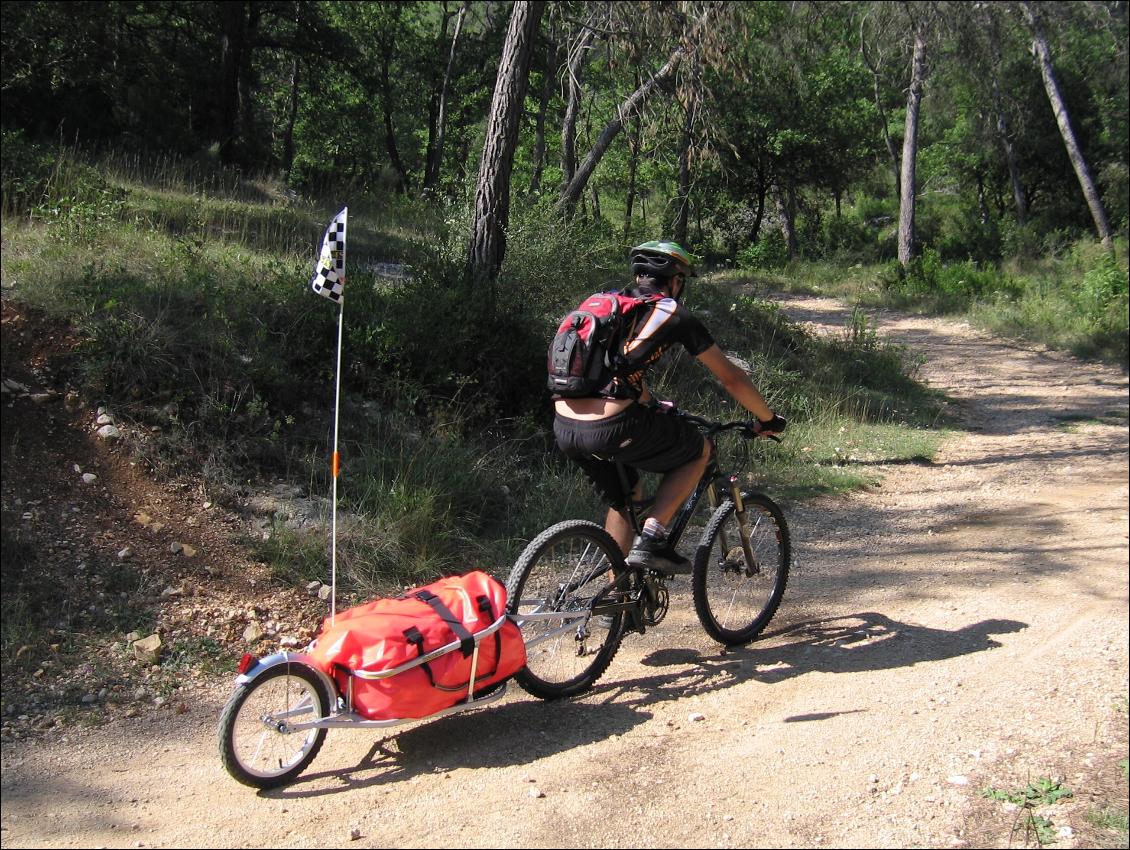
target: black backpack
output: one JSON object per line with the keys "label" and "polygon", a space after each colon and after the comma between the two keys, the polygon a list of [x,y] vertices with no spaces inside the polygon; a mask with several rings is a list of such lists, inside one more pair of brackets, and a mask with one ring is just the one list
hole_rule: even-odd
{"label": "black backpack", "polygon": [[618,292],[592,294],[564,317],[548,349],[547,362],[548,372],[547,387],[553,394],[567,398],[595,396],[616,377],[623,364],[624,331],[631,323],[630,315],[638,306],[658,300],[663,296],[637,297]]}

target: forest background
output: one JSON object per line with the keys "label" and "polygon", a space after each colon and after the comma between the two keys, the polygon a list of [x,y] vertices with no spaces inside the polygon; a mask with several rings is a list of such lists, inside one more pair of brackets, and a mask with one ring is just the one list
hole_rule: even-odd
{"label": "forest background", "polygon": [[[1126,2],[554,2],[7,2],[2,5],[3,297],[66,329],[74,346],[58,364],[67,392],[90,408],[104,406],[128,428],[130,452],[154,476],[199,474],[212,498],[234,504],[268,480],[296,481],[304,495],[327,494],[337,311],[307,287],[322,228],[342,205],[351,209],[345,315],[342,508],[352,517],[339,542],[347,582],[361,595],[478,564],[503,573],[524,542],[554,520],[598,514],[593,494],[552,449],[543,369],[545,346],[558,318],[588,291],[625,284],[627,248],[650,238],[674,238],[696,253],[701,271],[688,301],[792,424],[784,447],[737,447],[783,499],[874,483],[873,464],[928,457],[947,426],[942,400],[915,382],[916,354],[877,338],[863,308],[880,304],[960,314],[996,332],[1125,365],[1127,354],[1128,94]],[[784,318],[766,294],[788,288],[831,293],[860,305],[840,337],[820,339]],[[5,658],[26,640],[43,597],[15,592],[30,545],[4,508]],[[284,583],[326,577],[326,540],[280,523],[255,543]],[[685,357],[661,364],[658,391],[701,413],[733,411]]]}

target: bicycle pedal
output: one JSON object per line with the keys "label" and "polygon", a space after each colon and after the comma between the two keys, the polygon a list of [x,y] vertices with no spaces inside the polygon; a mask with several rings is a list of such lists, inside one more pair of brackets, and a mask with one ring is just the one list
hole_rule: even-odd
{"label": "bicycle pedal", "polygon": [[663,578],[669,578],[684,575],[690,575],[693,571],[693,565],[689,560],[681,564],[672,562],[665,559],[656,559],[652,564],[648,565],[648,569],[653,573]]}

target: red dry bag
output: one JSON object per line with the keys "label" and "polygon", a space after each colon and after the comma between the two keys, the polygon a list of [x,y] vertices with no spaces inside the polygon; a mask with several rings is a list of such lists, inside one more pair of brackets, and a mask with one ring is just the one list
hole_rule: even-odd
{"label": "red dry bag", "polygon": [[[475,692],[506,679],[526,665],[525,647],[519,627],[506,616],[506,590],[497,580],[482,571],[474,571],[462,576],[450,577],[407,591],[395,598],[381,599],[338,613],[333,624],[327,619],[309,654],[336,682],[342,695],[348,695],[351,684],[353,710],[372,720],[427,717],[466,699],[474,662]],[[455,642],[452,649],[424,663],[383,678],[366,678],[406,665]]]}

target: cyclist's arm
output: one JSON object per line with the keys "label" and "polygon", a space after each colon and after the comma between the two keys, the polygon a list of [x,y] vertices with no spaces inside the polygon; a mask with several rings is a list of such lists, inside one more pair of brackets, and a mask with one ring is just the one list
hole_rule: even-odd
{"label": "cyclist's arm", "polygon": [[719,381],[730,395],[759,420],[767,421],[773,418],[774,412],[767,404],[745,371],[728,359],[716,344],[697,355],[697,359],[706,366]]}

